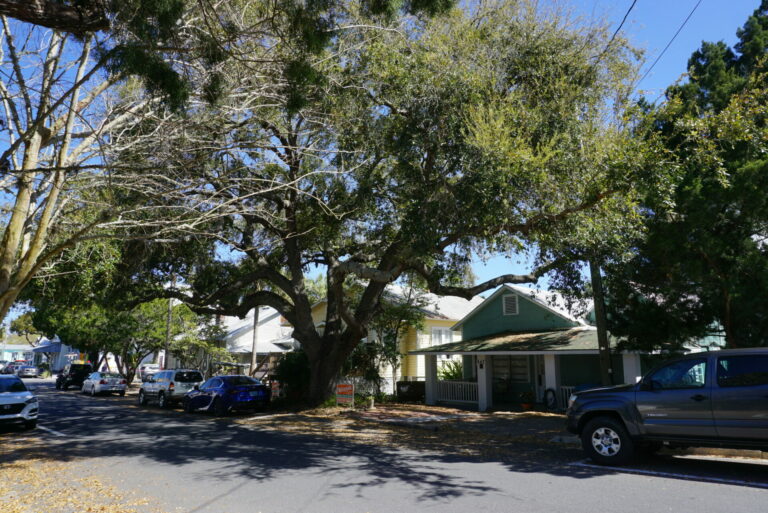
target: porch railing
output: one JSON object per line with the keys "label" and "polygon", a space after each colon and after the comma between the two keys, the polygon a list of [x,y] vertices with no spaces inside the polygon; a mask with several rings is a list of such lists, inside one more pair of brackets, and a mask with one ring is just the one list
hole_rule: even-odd
{"label": "porch railing", "polygon": [[559,391],[558,402],[558,407],[565,409],[568,405],[568,400],[570,396],[573,392],[576,387],[570,386],[561,386]]}
{"label": "porch railing", "polygon": [[441,381],[437,381],[437,400],[445,402],[470,403],[478,403],[478,390],[476,382]]}

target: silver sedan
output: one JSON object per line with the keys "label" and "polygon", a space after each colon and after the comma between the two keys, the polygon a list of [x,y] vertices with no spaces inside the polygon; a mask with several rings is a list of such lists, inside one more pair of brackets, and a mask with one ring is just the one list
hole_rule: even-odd
{"label": "silver sedan", "polygon": [[84,380],[81,393],[89,393],[93,396],[103,393],[117,393],[121,396],[125,395],[127,384],[126,379],[116,373],[104,372],[93,372]]}

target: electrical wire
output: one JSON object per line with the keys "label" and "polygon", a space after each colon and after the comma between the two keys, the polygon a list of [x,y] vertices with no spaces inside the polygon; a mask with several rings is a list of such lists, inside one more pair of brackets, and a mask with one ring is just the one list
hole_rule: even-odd
{"label": "electrical wire", "polygon": [[677,31],[665,47],[652,64],[644,74],[637,82],[638,85],[647,77],[650,72],[660,60],[664,54],[671,45],[687,23],[702,2],[704,0],[698,0],[698,1],[689,14],[680,26]]}
{"label": "electrical wire", "polygon": [[626,21],[629,15],[635,6],[638,0],[633,0],[633,1],[629,8],[625,14],[620,24],[611,37],[605,48],[598,56],[596,62],[597,63],[601,60],[608,50]]}

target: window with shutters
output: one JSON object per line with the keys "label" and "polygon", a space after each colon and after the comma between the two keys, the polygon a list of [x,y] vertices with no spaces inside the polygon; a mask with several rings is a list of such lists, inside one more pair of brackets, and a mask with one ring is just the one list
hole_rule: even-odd
{"label": "window with shutters", "polygon": [[518,296],[514,294],[503,295],[503,315],[518,315]]}

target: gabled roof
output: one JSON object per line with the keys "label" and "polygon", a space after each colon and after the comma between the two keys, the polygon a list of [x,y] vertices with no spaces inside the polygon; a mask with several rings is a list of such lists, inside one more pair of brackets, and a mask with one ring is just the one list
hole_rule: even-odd
{"label": "gabled roof", "polygon": [[516,285],[511,285],[507,284],[502,286],[473,309],[456,324],[451,329],[457,330],[468,320],[488,304],[497,298],[500,294],[512,292],[535,303],[542,308],[568,321],[577,323],[580,325],[587,325],[584,321],[573,316],[569,311],[564,297],[559,293],[537,289],[531,289]]}
{"label": "gabled roof", "polygon": [[[421,309],[426,319],[441,320],[459,320],[483,302],[482,296],[476,296],[470,300],[465,299],[457,296],[442,296],[431,293],[420,293],[420,297],[426,304]],[[406,291],[402,286],[391,284],[386,287],[385,294],[390,300],[396,301],[400,299],[405,299]],[[312,305],[313,311],[317,306],[327,303],[324,299]]]}
{"label": "gabled roof", "polygon": [[[293,348],[293,340],[290,335],[292,330],[281,325],[281,316],[276,310],[270,307],[260,307],[257,331],[257,352],[261,353],[282,352]],[[254,313],[252,309],[244,319],[233,317],[224,317],[223,321],[226,332],[223,337],[226,341],[227,350],[233,353],[250,353],[252,349],[252,340]]]}
{"label": "gabled roof", "polygon": [[[455,296],[442,296],[431,293],[421,293],[420,296],[426,304],[421,309],[427,319],[442,320],[459,320],[470,312],[484,301],[481,296],[476,296],[470,300]],[[404,298],[407,293],[406,288],[395,284],[387,286],[386,294],[394,298]]]}

